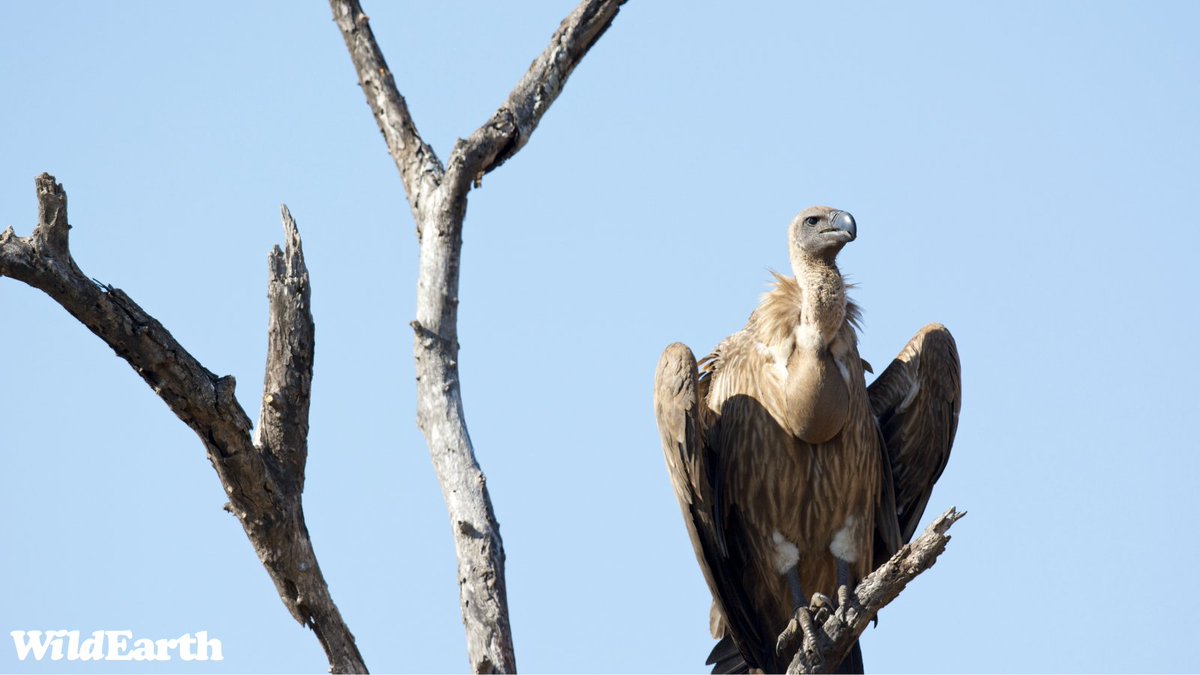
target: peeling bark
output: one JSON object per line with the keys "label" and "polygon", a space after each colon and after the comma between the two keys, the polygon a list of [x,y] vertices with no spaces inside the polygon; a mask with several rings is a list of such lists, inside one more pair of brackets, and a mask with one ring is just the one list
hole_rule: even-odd
{"label": "peeling bark", "polygon": [[503,544],[483,474],[465,425],[458,367],[457,311],[462,231],[469,189],[523,147],[579,62],[611,24],[624,0],[584,0],[558,27],[547,46],[489,121],[455,146],[445,167],[421,137],[357,0],[330,0],[334,19],[342,33],[361,86],[398,169],[416,224],[420,247],[416,318],[413,322],[417,386],[417,423],[426,439],[450,517],[459,567],[460,598],[472,671],[479,673],[516,671],[505,585]]}
{"label": "peeling bark", "polygon": [[120,289],[94,282],[83,273],[70,254],[66,193],[49,173],[36,178],[39,221],[30,237],[17,237],[11,227],[0,234],[0,273],[43,291],[105,342],[134,369],[179,418],[198,434],[230,501],[224,508],[238,518],[292,617],[315,632],[327,655],[333,672],[368,672],[353,638],[330,595],[306,529],[301,501],[305,463],[313,351],[313,324],[309,303],[308,276],[295,223],[284,207],[285,250],[276,247],[270,256],[270,311],[269,344],[260,427],[252,440],[250,419],[235,398],[233,376],[218,377],[197,361],[167,330]]}

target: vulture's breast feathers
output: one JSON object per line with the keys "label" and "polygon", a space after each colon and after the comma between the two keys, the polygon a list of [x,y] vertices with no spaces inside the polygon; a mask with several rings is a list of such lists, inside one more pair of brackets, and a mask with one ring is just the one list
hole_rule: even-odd
{"label": "vulture's breast feathers", "polygon": [[[857,322],[858,308],[846,299],[844,283],[835,268],[836,279],[807,279],[803,288],[796,279],[776,275],[776,286],[765,295],[745,328],[722,343],[715,352],[712,367],[709,407],[718,414],[725,400],[740,393],[759,400],[783,428],[806,443],[817,444],[829,441],[845,427],[849,417],[852,380],[856,374],[861,380],[861,370],[850,365],[857,356],[853,323]],[[752,367],[731,367],[736,361]]]}

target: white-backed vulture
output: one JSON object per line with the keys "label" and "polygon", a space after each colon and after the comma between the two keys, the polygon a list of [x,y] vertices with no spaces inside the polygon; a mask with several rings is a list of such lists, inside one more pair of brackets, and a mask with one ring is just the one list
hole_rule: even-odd
{"label": "white-backed vulture", "polygon": [[[789,249],[794,278],[778,275],[743,329],[727,338],[698,364],[689,348],[677,342],[666,349],[657,368],[655,406],[669,474],[705,578],[713,595],[712,632],[720,641],[709,658],[715,672],[784,671],[792,654],[776,654],[776,640],[798,606],[807,605],[813,593],[835,599],[838,585],[854,585],[911,538],[950,453],[960,406],[960,368],[954,339],[944,327],[932,323],[921,330],[868,389],[857,345],[858,307],[846,297],[846,284],[834,260],[844,245],[856,238],[856,224],[850,213],[815,206],[800,213],[789,226]],[[839,669],[862,672],[862,654],[857,644]]]}

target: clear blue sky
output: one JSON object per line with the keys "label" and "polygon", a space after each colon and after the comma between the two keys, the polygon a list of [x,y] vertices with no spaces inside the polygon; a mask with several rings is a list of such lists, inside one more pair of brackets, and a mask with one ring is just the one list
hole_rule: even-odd
{"label": "clear blue sky", "polygon": [[[943,321],[958,337],[966,395],[956,447],[924,520],[952,505],[969,511],[944,557],[883,614],[863,642],[870,671],[1198,671],[1198,453],[1197,306],[1200,4],[1181,2],[721,4],[631,0],[567,85],[526,148],[472,193],[466,226],[461,299],[462,372],[467,419],[502,525],[518,665],[527,672],[698,672],[708,651],[707,596],[664,470],[650,401],[654,366],[664,345],[680,339],[702,354],[743,324],[774,269],[786,271],[785,229],[792,214],[815,203],[854,213],[860,236],[840,258],[866,311],[861,353],[881,367],[924,322]],[[375,672],[452,672],[467,668],[449,523],[415,418],[410,322],[414,314],[416,240],[401,187],[325,2],[5,3],[0,32],[0,225],[28,235],[36,218],[33,176],[53,172],[69,191],[72,251],[86,274],[128,291],[213,372],[237,376],[240,401],[256,420],[266,345],[266,252],[281,239],[277,205],[286,202],[300,225],[312,280],[317,347],[305,511],[321,564],[368,664]],[[201,672],[198,666],[18,663],[6,634],[12,629],[131,629],[150,638],[204,630],[222,640],[226,660],[202,670],[324,672],[326,664],[314,636],[291,620],[234,518],[199,441],[112,351],[39,291],[0,279],[0,581],[0,672]],[[487,119],[575,3],[382,3],[365,8],[424,138],[441,154]]]}

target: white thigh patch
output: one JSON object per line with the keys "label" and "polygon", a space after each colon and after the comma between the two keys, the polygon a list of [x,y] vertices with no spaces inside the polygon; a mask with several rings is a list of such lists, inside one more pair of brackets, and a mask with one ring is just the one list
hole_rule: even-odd
{"label": "white thigh patch", "polygon": [[793,568],[799,562],[799,551],[797,546],[793,543],[785,539],[780,532],[776,531],[772,535],[772,541],[775,551],[775,568],[780,575],[785,574]]}
{"label": "white thigh patch", "polygon": [[857,519],[853,516],[848,516],[842,528],[836,532],[830,545],[829,549],[834,556],[844,561],[852,563],[858,561],[859,553],[856,532]]}

